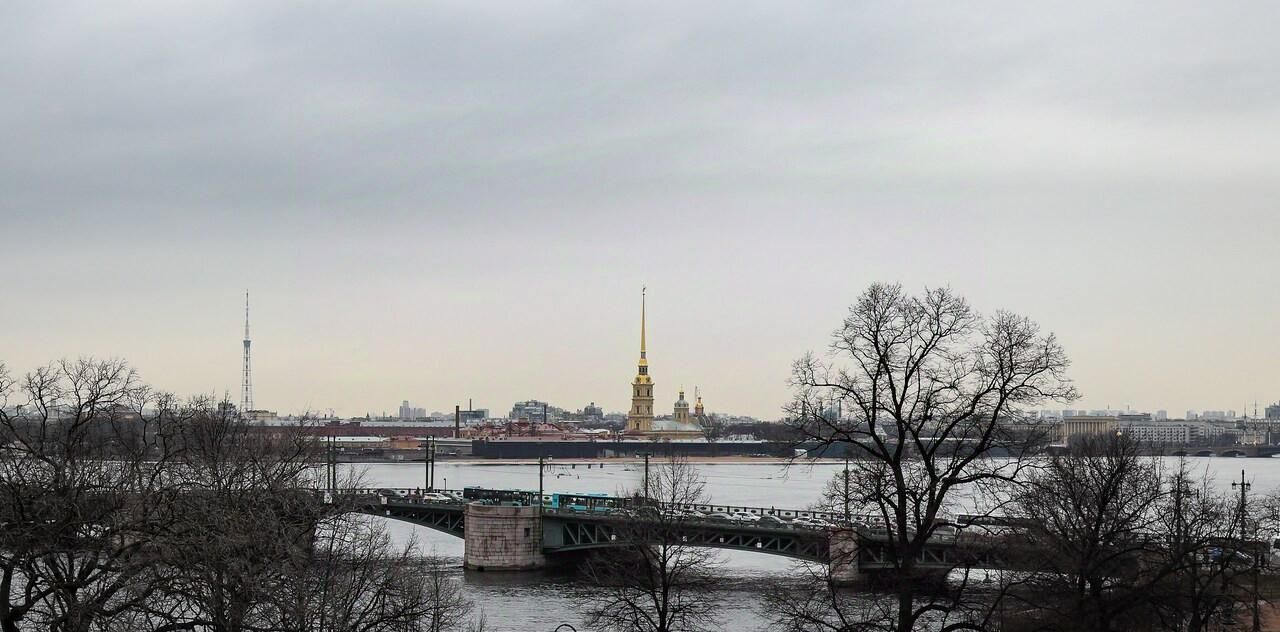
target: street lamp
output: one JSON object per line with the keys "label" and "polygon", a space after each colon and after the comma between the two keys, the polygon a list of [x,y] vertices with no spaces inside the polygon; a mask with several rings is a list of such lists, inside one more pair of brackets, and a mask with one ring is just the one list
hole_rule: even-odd
{"label": "street lamp", "polygon": [[[1252,484],[1246,481],[1245,470],[1242,469],[1240,481],[1231,483],[1231,488],[1240,488],[1240,520],[1241,524],[1240,533],[1240,542],[1237,548],[1243,547],[1246,541],[1247,501],[1247,494]],[[1260,614],[1258,606],[1258,569],[1261,561],[1255,549],[1253,564],[1253,594],[1252,631],[1256,632],[1260,631]]]}

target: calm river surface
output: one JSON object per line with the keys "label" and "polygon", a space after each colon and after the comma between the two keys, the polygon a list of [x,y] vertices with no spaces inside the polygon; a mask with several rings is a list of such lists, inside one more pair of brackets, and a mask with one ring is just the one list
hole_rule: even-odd
{"label": "calm river surface", "polygon": [[[463,541],[436,531],[390,520],[389,527],[398,540],[414,538],[426,549],[455,563],[468,594],[487,615],[489,629],[503,632],[550,631],[563,622],[572,624],[585,632],[578,609],[592,588],[565,574],[463,572],[462,565]],[[844,467],[839,463],[785,466],[765,462],[699,464],[710,497],[719,504],[803,508],[819,500],[824,483]],[[722,552],[725,598],[721,628],[727,630],[767,630],[759,609],[761,579],[787,572],[794,562],[785,558],[741,552]],[[641,478],[640,465],[605,461],[603,468],[557,463],[544,472],[544,486],[547,491],[612,493],[638,487]],[[487,463],[441,463],[436,470],[436,486],[458,489],[468,486],[537,490],[538,465]],[[1254,483],[1252,494],[1267,494],[1280,489],[1280,459],[1192,458],[1188,462],[1199,471],[1207,470],[1218,487],[1228,488],[1244,468],[1247,479]],[[423,487],[423,463],[356,465],[370,487]],[[1176,459],[1167,459],[1167,466],[1176,466]]]}

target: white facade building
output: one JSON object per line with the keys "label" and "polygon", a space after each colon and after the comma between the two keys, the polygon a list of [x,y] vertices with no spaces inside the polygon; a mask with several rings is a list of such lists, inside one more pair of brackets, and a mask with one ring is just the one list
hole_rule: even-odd
{"label": "white facade building", "polygon": [[1118,429],[1133,439],[1145,443],[1176,445],[1194,445],[1208,443],[1221,433],[1219,428],[1206,422],[1193,420],[1148,420],[1144,421],[1121,421]]}

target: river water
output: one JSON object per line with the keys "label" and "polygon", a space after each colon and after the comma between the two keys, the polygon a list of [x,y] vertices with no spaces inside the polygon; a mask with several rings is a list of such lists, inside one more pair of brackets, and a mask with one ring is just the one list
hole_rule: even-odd
{"label": "river water", "polygon": [[[482,573],[462,570],[463,540],[429,529],[389,520],[388,527],[398,540],[416,539],[423,548],[456,564],[458,577],[464,582],[467,594],[487,616],[488,629],[503,632],[553,631],[560,623],[570,623],[585,632],[579,608],[591,594],[591,587],[577,580],[571,573]],[[803,508],[819,501],[824,484],[844,468],[840,462],[785,466],[772,462],[698,464],[710,498],[718,504],[788,508]],[[788,572],[794,561],[761,553],[721,552],[724,605],[720,628],[726,630],[767,630],[760,611],[761,580]],[[571,465],[558,462],[544,470],[544,489],[550,492],[594,492],[615,493],[640,486],[641,464],[603,461],[588,468],[584,462]],[[468,486],[537,490],[538,465],[485,462],[439,463],[435,475],[436,486],[458,489]],[[1199,472],[1207,472],[1217,486],[1227,490],[1243,469],[1255,496],[1280,491],[1280,459],[1189,458],[1188,462]],[[424,464],[356,464],[368,487],[423,487]],[[1166,466],[1176,467],[1176,459],[1168,458]]]}

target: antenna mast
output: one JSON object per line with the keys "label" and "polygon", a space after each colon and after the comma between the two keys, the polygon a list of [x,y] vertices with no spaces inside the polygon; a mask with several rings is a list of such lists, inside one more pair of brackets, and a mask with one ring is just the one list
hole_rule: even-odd
{"label": "antenna mast", "polygon": [[251,344],[249,326],[249,295],[247,290],[245,296],[245,326],[243,344],[242,394],[241,398],[240,415],[245,415],[253,406],[250,351]]}

